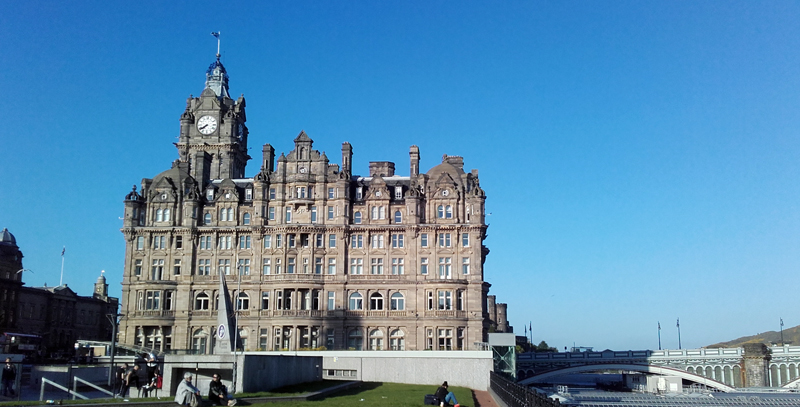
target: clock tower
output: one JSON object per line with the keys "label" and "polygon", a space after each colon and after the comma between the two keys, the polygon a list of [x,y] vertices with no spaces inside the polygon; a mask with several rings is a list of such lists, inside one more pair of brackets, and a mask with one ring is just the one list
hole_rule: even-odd
{"label": "clock tower", "polygon": [[204,184],[213,179],[243,179],[246,163],[250,158],[247,153],[247,139],[248,131],[246,126],[245,101],[243,95],[236,100],[230,98],[228,84],[229,78],[218,53],[217,58],[209,67],[206,73],[205,87],[199,98],[191,96],[187,99],[186,109],[181,116],[179,142],[175,144],[179,151],[180,161],[189,163],[190,173],[199,183]]}

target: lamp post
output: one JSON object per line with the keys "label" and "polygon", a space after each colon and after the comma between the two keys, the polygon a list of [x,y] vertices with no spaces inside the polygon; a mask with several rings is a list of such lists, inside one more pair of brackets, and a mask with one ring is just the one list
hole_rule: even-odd
{"label": "lamp post", "polygon": [[110,322],[112,326],[112,335],[110,349],[110,363],[108,381],[108,387],[112,386],[112,379],[114,375],[114,369],[115,347],[116,340],[117,334],[118,319],[116,318],[123,316],[123,314],[106,314],[106,316]]}

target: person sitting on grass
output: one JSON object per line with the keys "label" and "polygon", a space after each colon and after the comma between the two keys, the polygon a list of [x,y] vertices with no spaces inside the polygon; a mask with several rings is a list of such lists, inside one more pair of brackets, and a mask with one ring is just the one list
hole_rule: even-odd
{"label": "person sitting on grass", "polygon": [[448,390],[448,384],[445,380],[442,385],[435,391],[435,396],[438,400],[440,404],[440,407],[449,406],[451,401],[455,407],[460,407],[456,399],[454,394]]}
{"label": "person sitting on grass", "polygon": [[221,378],[219,374],[215,373],[212,377],[212,381],[210,382],[209,387],[208,399],[213,403],[220,406],[232,406],[236,404],[236,399],[228,399],[227,387],[222,383]]}
{"label": "person sitting on grass", "polygon": [[189,371],[184,374],[184,380],[179,384],[174,401],[178,404],[183,405],[199,405],[200,396],[200,391],[192,383],[192,375]]}

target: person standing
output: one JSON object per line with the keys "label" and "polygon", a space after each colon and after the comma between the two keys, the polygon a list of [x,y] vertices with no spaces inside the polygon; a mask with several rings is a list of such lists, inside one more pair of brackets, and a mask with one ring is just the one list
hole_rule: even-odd
{"label": "person standing", "polygon": [[116,384],[116,388],[115,397],[119,396],[123,396],[122,392],[125,387],[125,377],[127,373],[128,367],[128,363],[123,363],[123,365],[118,368],[115,376]]}
{"label": "person standing", "polygon": [[10,358],[6,358],[4,367],[3,368],[2,376],[3,396],[9,396],[14,397],[16,394],[13,388],[14,383],[16,378],[16,366],[12,364]]}
{"label": "person standing", "polygon": [[158,365],[158,361],[156,355],[151,352],[144,355],[144,359],[146,363],[147,382],[150,383],[155,375],[156,370]]}

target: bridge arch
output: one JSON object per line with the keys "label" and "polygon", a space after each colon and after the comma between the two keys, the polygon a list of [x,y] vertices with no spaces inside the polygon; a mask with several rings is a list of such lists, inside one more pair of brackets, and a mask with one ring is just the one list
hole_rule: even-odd
{"label": "bridge arch", "polygon": [[657,366],[636,364],[605,364],[591,364],[568,367],[539,374],[521,381],[519,383],[524,385],[528,385],[546,380],[553,377],[565,374],[590,372],[600,370],[626,370],[661,375],[677,376],[683,379],[689,380],[726,392],[730,392],[735,390],[735,388],[712,379],[677,369]]}

